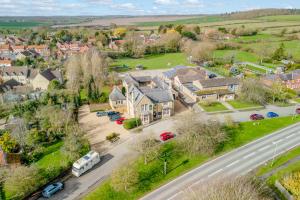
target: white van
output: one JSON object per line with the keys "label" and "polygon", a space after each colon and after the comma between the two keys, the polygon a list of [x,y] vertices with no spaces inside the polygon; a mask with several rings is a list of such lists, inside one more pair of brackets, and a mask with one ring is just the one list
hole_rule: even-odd
{"label": "white van", "polygon": [[100,157],[99,153],[94,151],[90,151],[90,152],[78,160],[74,163],[73,164],[72,170],[72,174],[77,177],[81,176],[82,174],[90,169],[95,165],[100,162]]}

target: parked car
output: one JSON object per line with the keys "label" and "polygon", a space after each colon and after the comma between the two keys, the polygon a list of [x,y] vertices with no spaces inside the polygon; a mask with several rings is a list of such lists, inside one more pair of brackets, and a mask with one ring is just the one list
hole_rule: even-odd
{"label": "parked car", "polygon": [[107,114],[109,116],[116,115],[120,115],[120,113],[115,111],[108,111]]}
{"label": "parked car", "polygon": [[122,117],[118,114],[113,114],[115,115],[110,115],[109,117],[110,121],[116,121]]}
{"label": "parked car", "polygon": [[49,198],[57,192],[63,189],[64,186],[63,183],[59,182],[55,183],[49,185],[44,189],[42,193],[43,197]]}
{"label": "parked car", "polygon": [[97,117],[107,116],[107,112],[103,111],[100,111],[96,113]]}
{"label": "parked car", "polygon": [[268,118],[275,118],[280,116],[276,113],[274,112],[268,112],[267,115]]}
{"label": "parked car", "polygon": [[162,141],[166,141],[170,139],[175,137],[175,135],[171,132],[162,132],[164,133],[160,134],[160,138]]}
{"label": "parked car", "polygon": [[259,114],[252,114],[251,116],[250,114],[250,119],[253,120],[260,120],[264,119],[263,115]]}
{"label": "parked car", "polygon": [[297,108],[295,112],[297,113],[295,114],[300,114],[300,108]]}
{"label": "parked car", "polygon": [[122,125],[124,123],[122,122],[126,120],[124,119],[126,118],[122,117],[117,120],[116,119],[116,123],[119,125]]}
{"label": "parked car", "polygon": [[215,74],[210,74],[209,77],[211,79],[216,78],[218,76]]}

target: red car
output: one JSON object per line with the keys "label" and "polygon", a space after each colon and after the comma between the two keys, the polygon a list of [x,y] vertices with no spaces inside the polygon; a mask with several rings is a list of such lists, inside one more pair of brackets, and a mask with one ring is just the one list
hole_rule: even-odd
{"label": "red car", "polygon": [[300,108],[297,108],[295,112],[297,113],[295,114],[300,114]]}
{"label": "red car", "polygon": [[116,123],[119,125],[122,125],[124,120],[126,119],[123,117],[122,117],[117,120],[116,119]]}
{"label": "red car", "polygon": [[160,137],[162,141],[165,141],[175,137],[175,135],[171,132],[165,132],[161,134],[160,133]]}
{"label": "red car", "polygon": [[263,115],[257,114],[252,114],[250,117],[251,120],[260,120],[264,119]]}

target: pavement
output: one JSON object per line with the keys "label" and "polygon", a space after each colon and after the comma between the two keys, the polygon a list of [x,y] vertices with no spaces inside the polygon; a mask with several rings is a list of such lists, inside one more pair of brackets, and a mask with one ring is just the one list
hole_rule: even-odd
{"label": "pavement", "polygon": [[268,161],[273,159],[277,156],[299,145],[300,145],[300,123],[294,125],[276,132],[246,145],[226,154],[206,163],[195,169],[181,176],[143,197],[141,200],[180,200],[185,199],[187,193],[194,190],[199,184],[203,184],[205,180],[220,176],[235,176],[244,175]]}

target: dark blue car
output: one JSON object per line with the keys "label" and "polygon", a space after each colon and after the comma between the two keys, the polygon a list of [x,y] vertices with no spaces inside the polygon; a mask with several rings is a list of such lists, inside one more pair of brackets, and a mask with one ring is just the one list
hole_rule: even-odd
{"label": "dark blue car", "polygon": [[44,190],[43,189],[42,195],[47,198],[49,198],[57,192],[63,189],[64,186],[63,183],[59,182],[56,183],[48,185]]}
{"label": "dark blue car", "polygon": [[275,118],[280,116],[276,113],[274,112],[268,112],[267,115],[268,118]]}

